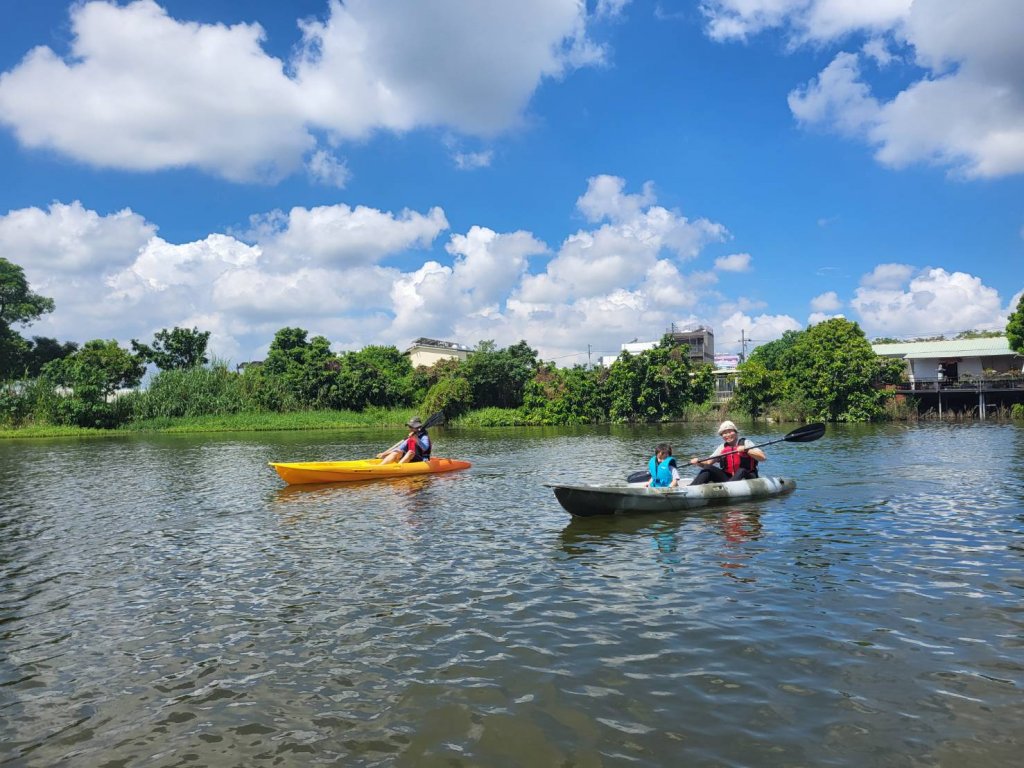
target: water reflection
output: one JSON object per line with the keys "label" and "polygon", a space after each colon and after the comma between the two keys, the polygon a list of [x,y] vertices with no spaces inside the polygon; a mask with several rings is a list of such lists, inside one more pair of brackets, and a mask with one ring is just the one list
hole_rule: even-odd
{"label": "water reflection", "polygon": [[708,546],[704,533],[713,532],[725,546],[719,548],[723,573],[731,578],[737,578],[736,571],[745,567],[745,561],[758,553],[742,545],[759,540],[763,531],[760,511],[757,507],[702,510],[662,517],[657,515],[614,515],[583,518],[573,517],[562,530],[560,537],[562,551],[571,558],[590,557],[603,548],[619,548],[629,546],[631,539],[639,538],[649,540],[657,562],[670,566],[680,564],[681,549],[699,542],[701,546]]}

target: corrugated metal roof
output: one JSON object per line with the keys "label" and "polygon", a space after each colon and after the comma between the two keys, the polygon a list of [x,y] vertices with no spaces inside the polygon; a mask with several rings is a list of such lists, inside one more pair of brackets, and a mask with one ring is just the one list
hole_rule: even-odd
{"label": "corrugated metal roof", "polygon": [[965,357],[1007,355],[1014,354],[1010,348],[1008,340],[1005,336],[948,341],[909,342],[886,344],[873,344],[872,348],[876,354],[884,356],[895,356],[914,359],[951,356]]}

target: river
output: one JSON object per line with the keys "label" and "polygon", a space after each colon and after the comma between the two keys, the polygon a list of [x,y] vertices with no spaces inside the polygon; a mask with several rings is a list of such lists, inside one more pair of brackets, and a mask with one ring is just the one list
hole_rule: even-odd
{"label": "river", "polygon": [[[709,426],[436,432],[436,454],[471,460],[472,470],[431,477],[308,488],[284,486],[267,461],[362,458],[395,440],[386,432],[317,432],[0,441],[0,764],[7,766],[703,766],[998,767],[1019,765],[1024,746],[1024,430],[1011,424],[831,426],[819,442],[770,446],[763,473],[794,476],[799,486],[792,496],[672,515],[573,520],[543,482],[620,480],[643,465],[655,442],[669,439],[680,457],[707,453],[714,445]],[[760,442],[791,429],[760,424],[743,431]]]}

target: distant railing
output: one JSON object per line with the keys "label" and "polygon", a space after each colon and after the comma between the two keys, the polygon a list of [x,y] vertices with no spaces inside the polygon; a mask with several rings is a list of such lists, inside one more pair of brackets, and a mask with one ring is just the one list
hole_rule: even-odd
{"label": "distant railing", "polygon": [[1024,390],[1024,375],[1020,376],[1008,376],[980,377],[962,376],[956,379],[904,381],[896,385],[897,391],[924,392],[943,392],[950,391],[983,392],[1017,390]]}

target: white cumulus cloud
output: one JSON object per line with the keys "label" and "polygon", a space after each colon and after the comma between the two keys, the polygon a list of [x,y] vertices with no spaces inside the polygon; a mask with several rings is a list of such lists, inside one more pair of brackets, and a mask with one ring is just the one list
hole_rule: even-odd
{"label": "white cumulus cloud", "polygon": [[[15,67],[0,75],[0,119],[26,147],[53,150],[93,166],[145,171],[190,166],[235,181],[278,180],[305,165],[322,182],[343,188],[349,174],[344,164],[317,147],[316,134],[327,133],[332,143],[363,138],[377,130],[401,132],[424,127],[445,127],[467,135],[490,136],[521,126],[530,97],[544,80],[561,78],[576,68],[603,64],[606,52],[588,37],[588,23],[621,9],[622,2],[604,3],[594,18],[578,0],[522,0],[512,3],[481,3],[470,0],[424,3],[401,0],[328,0],[323,18],[297,21],[302,37],[293,59],[284,62],[265,51],[265,30],[258,23],[220,24],[174,18],[155,0],[137,0],[123,4],[102,0],[91,0],[70,5],[70,50],[62,53],[44,45],[31,49]],[[469,168],[488,162],[487,153],[464,156]]]}
{"label": "white cumulus cloud", "polygon": [[814,297],[811,301],[811,308],[816,312],[834,312],[838,310],[843,306],[836,291],[829,291]]}
{"label": "white cumulus cloud", "polygon": [[[782,29],[792,46],[811,45],[817,48],[861,40],[860,51],[840,51],[820,73],[791,91],[789,106],[801,125],[829,130],[869,143],[880,163],[897,169],[916,163],[935,164],[965,178],[991,178],[1024,172],[1024,45],[1024,14],[1018,0],[738,0],[705,0],[702,7],[708,22],[708,34],[717,41],[742,40],[768,29]],[[916,71],[904,66],[905,85],[891,98],[880,98],[864,64],[889,68],[897,58],[916,65]]]}
{"label": "white cumulus cloud", "polygon": [[748,253],[735,253],[715,259],[715,268],[727,272],[745,272],[750,270],[751,266],[751,255]]}
{"label": "white cumulus cloud", "polygon": [[949,272],[940,268],[928,268],[918,271],[908,268],[904,273],[910,278],[899,284],[894,281],[898,265],[885,265],[889,278],[878,280],[878,269],[863,279],[850,304],[857,314],[862,327],[868,336],[890,336],[954,334],[964,330],[1000,330],[1005,327],[1006,313],[996,289],[983,284],[979,278],[962,272]]}

